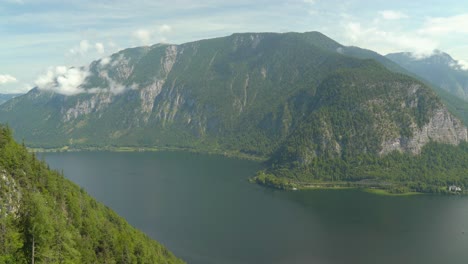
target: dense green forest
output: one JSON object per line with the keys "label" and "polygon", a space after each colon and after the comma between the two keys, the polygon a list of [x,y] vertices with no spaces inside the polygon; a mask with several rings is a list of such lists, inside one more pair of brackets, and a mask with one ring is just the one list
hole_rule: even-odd
{"label": "dense green forest", "polygon": [[253,180],[263,185],[283,189],[290,189],[294,187],[306,186],[315,183],[326,183],[329,187],[334,184],[338,186],[361,187],[367,188],[372,187],[386,189],[391,192],[406,192],[411,191],[435,193],[444,193],[448,191],[447,186],[456,185],[464,189],[468,187],[468,143],[464,142],[457,146],[444,145],[432,142],[425,146],[419,156],[395,151],[383,157],[362,154],[357,156],[349,155],[333,158],[326,158],[320,157],[315,159],[309,164],[301,165],[298,161],[282,162],[278,163],[274,158],[269,161],[270,168],[261,172]]}
{"label": "dense green forest", "polygon": [[11,129],[0,125],[0,263],[179,263],[183,263],[164,247],[129,225],[126,221],[111,210],[93,199],[82,189],[65,178],[61,173],[50,170],[45,162],[38,161],[34,154],[28,153],[25,147],[13,141]]}

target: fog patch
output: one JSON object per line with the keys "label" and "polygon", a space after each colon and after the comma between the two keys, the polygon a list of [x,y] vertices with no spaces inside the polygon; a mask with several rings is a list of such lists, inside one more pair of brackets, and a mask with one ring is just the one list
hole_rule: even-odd
{"label": "fog patch", "polygon": [[61,94],[69,96],[78,94],[86,92],[82,87],[86,79],[90,74],[88,70],[84,68],[77,68],[62,66],[58,66],[49,68],[46,73],[40,76],[36,79],[35,84],[40,90],[52,91]]}

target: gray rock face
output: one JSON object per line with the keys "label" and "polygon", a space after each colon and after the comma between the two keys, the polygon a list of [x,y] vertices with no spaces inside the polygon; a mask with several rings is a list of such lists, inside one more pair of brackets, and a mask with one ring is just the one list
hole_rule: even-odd
{"label": "gray rock face", "polygon": [[97,112],[107,107],[112,101],[112,93],[99,93],[86,100],[78,101],[75,106],[63,110],[63,121],[67,122],[75,119],[83,115],[87,115],[93,112]]}
{"label": "gray rock face", "polygon": [[20,202],[21,198],[21,194],[19,190],[15,180],[4,170],[0,170],[0,189],[2,190],[0,193],[0,217],[10,214],[16,215],[19,209]]}
{"label": "gray rock face", "polygon": [[451,115],[445,107],[443,107],[436,110],[428,123],[421,128],[417,128],[415,124],[413,124],[413,134],[411,138],[401,137],[389,140],[382,143],[382,150],[379,154],[384,155],[393,151],[408,152],[414,154],[419,154],[423,146],[432,141],[442,143],[457,145],[463,141],[468,141],[468,133],[467,128],[463,125],[461,121]]}

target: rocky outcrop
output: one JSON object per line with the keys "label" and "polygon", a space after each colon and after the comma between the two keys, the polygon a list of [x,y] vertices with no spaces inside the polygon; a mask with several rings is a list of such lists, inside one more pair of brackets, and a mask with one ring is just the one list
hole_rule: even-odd
{"label": "rocky outcrop", "polygon": [[97,112],[107,107],[112,101],[112,93],[100,93],[94,95],[90,98],[82,101],[78,100],[77,102],[73,107],[63,110],[64,114],[63,115],[63,121],[68,122],[78,118],[83,115],[87,115],[94,112]]}
{"label": "rocky outcrop", "polygon": [[141,112],[145,115],[144,120],[146,124],[149,118],[149,114],[153,111],[154,103],[156,98],[161,92],[166,81],[167,77],[171,71],[173,66],[176,62],[178,49],[176,45],[172,45],[167,47],[165,52],[165,56],[161,58],[160,65],[161,63],[161,78],[154,81],[154,82],[140,90],[141,108]]}
{"label": "rocky outcrop", "polygon": [[410,138],[404,137],[395,138],[382,143],[382,150],[379,154],[384,155],[393,151],[408,152],[414,154],[419,154],[423,146],[432,141],[440,143],[444,143],[453,145],[457,145],[463,141],[468,141],[468,133],[467,129],[460,120],[451,115],[446,108],[442,107],[435,111],[427,124],[420,128],[418,128],[414,123],[412,128],[413,134]]}
{"label": "rocky outcrop", "polygon": [[4,216],[10,214],[16,215],[19,209],[21,197],[21,194],[19,190],[15,180],[8,174],[6,170],[0,170],[0,215]]}

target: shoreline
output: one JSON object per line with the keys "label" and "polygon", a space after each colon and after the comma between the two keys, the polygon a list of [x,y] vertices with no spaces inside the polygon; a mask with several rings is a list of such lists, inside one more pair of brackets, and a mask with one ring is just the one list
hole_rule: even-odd
{"label": "shoreline", "polygon": [[66,146],[59,148],[35,148],[27,147],[28,152],[41,153],[51,153],[74,152],[150,152],[175,151],[187,152],[197,154],[202,154],[224,156],[224,157],[241,159],[262,162],[267,160],[267,157],[264,157],[243,153],[236,151],[214,150],[213,149],[209,150],[189,148],[175,147],[130,147],[126,146],[118,147],[97,147],[75,148],[71,148]]}
{"label": "shoreline", "polygon": [[[267,184],[258,181],[257,175],[248,179],[249,181],[267,188],[291,191],[337,190],[349,190],[353,189],[375,195],[390,196],[410,196],[426,194],[436,194],[438,193],[431,193],[419,192],[412,190],[401,192],[393,192],[387,187],[394,186],[399,186],[394,183],[382,182],[372,182],[371,184],[363,182],[347,182],[343,181],[337,182],[296,182],[285,179],[279,183],[275,182],[267,182]],[[131,147],[127,146],[115,147],[100,147],[70,148],[68,145],[60,148],[27,148],[29,152],[40,153],[84,152],[164,152],[162,151],[175,152],[179,151],[197,154],[214,155],[232,158],[262,162],[266,161],[268,157],[264,157],[233,151],[229,151],[213,149],[201,149],[177,147]],[[466,191],[462,192],[447,192],[438,194],[452,195],[468,195]]]}
{"label": "shoreline", "polygon": [[467,191],[457,192],[451,192],[442,187],[439,187],[440,190],[444,190],[446,191],[432,192],[423,192],[408,188],[407,186],[392,182],[380,182],[376,180],[364,180],[356,182],[336,181],[338,182],[326,182],[322,181],[318,182],[299,182],[277,177],[270,174],[266,174],[263,172],[259,172],[256,176],[249,179],[249,182],[258,184],[267,188],[289,191],[305,191],[328,190],[355,190],[375,195],[390,196],[408,196],[428,194],[453,195],[467,195]]}

